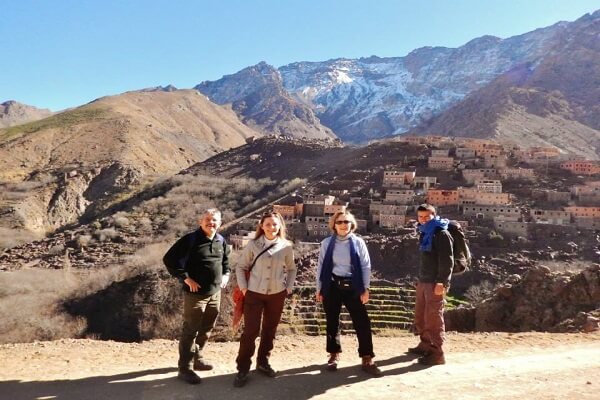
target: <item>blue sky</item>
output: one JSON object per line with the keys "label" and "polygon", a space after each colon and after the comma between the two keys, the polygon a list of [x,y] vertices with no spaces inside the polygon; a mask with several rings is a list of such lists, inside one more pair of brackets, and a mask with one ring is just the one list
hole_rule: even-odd
{"label": "blue sky", "polygon": [[151,0],[54,0],[14,0],[4,2],[0,7],[0,101],[14,100],[54,111],[83,104],[99,97],[152,86],[173,84],[179,88],[189,88],[205,80],[214,80],[264,60],[277,67],[296,61],[321,61],[340,57],[355,58],[376,55],[381,57],[402,56],[419,47],[428,46],[458,47],[472,39],[487,34],[505,38],[562,21],[572,21],[599,8],[597,0],[422,0],[418,1],[406,0],[219,0],[215,1]]}

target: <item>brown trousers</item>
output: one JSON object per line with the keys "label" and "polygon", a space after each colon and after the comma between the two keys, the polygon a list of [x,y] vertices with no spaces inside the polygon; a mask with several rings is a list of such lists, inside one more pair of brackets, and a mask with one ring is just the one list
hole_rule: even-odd
{"label": "brown trousers", "polygon": [[248,290],[246,293],[244,303],[244,326],[242,335],[240,341],[239,351],[236,360],[238,372],[248,372],[252,363],[251,359],[255,351],[255,339],[260,335],[260,343],[257,356],[257,365],[268,365],[268,360],[272,349],[277,327],[280,321],[287,292],[286,290],[275,294],[262,294]]}
{"label": "brown trousers", "polygon": [[420,338],[422,344],[432,348],[437,352],[443,352],[442,347],[445,340],[445,328],[443,314],[445,304],[444,295],[435,295],[434,292],[435,283],[428,283],[418,282],[416,289],[416,294],[415,317],[414,324],[416,331]]}

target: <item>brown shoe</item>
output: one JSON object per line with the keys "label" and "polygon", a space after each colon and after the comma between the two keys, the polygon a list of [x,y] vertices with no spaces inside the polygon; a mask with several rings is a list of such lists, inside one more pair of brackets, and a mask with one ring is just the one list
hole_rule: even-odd
{"label": "brown shoe", "polygon": [[362,365],[361,369],[365,372],[375,377],[379,377],[383,376],[383,373],[373,361],[371,356],[363,356],[362,359]]}
{"label": "brown shoe", "polygon": [[233,384],[234,387],[242,388],[247,383],[248,377],[248,373],[246,372],[241,372],[241,371],[236,374]]}
{"label": "brown shoe", "polygon": [[327,362],[327,368],[325,368],[329,371],[336,371],[337,369],[340,356],[340,353],[330,353],[330,356]]}
{"label": "brown shoe", "polygon": [[422,342],[421,342],[415,347],[408,348],[407,352],[413,354],[421,356],[427,356],[431,351],[431,347],[426,344]]}
{"label": "brown shoe", "polygon": [[445,358],[443,353],[440,353],[432,352],[427,355],[419,358],[418,362],[423,365],[440,365],[445,364]]}
{"label": "brown shoe", "polygon": [[186,382],[186,383],[193,384],[200,384],[201,382],[201,378],[195,373],[191,370],[180,370],[178,374],[177,378]]}
{"label": "brown shoe", "polygon": [[193,369],[197,371],[208,371],[213,369],[213,365],[207,363],[202,360],[204,359],[195,359],[193,365]]}
{"label": "brown shoe", "polygon": [[276,377],[277,373],[268,363],[266,364],[260,364],[256,366],[256,370],[262,374],[268,377],[272,378]]}

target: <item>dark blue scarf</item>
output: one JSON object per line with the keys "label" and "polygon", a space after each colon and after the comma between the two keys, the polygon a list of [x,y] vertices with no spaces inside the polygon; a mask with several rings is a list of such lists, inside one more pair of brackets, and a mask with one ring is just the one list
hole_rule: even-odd
{"label": "dark blue scarf", "polygon": [[[323,295],[327,295],[329,291],[332,279],[333,261],[333,253],[337,236],[334,233],[330,238],[324,257],[320,275],[321,287],[321,292]],[[360,258],[356,250],[353,236],[351,235],[348,240],[350,241],[350,247],[351,267],[352,274],[351,276],[353,291],[360,296],[365,291],[362,273],[362,267],[360,262]]]}
{"label": "dark blue scarf", "polygon": [[441,219],[438,215],[435,218],[424,224],[419,224],[418,229],[421,234],[421,238],[419,250],[423,252],[429,252],[432,250],[433,242],[433,238],[435,233],[438,229],[447,230],[449,222],[449,219]]}

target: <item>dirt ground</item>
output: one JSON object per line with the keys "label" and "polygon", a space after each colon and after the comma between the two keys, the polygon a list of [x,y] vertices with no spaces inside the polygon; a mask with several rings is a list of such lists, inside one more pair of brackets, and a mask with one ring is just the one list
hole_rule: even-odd
{"label": "dirt ground", "polygon": [[386,376],[372,379],[359,369],[355,337],[343,336],[344,351],[339,370],[332,373],[323,369],[327,355],[324,350],[324,338],[295,335],[283,335],[278,338],[271,360],[272,366],[280,372],[274,380],[252,372],[245,388],[234,388],[232,384],[235,371],[234,361],[238,343],[208,343],[205,357],[216,365],[214,370],[200,373],[203,379],[201,385],[191,386],[176,379],[177,341],[157,340],[132,344],[91,340],[64,340],[0,346],[0,400],[38,399],[113,399],[117,400],[200,399],[371,399],[600,399],[600,334],[492,333],[487,334],[448,334],[447,365],[426,368],[419,365],[414,357],[404,353],[407,347],[416,344],[413,336],[404,333],[396,337],[374,337],[376,359]]}

